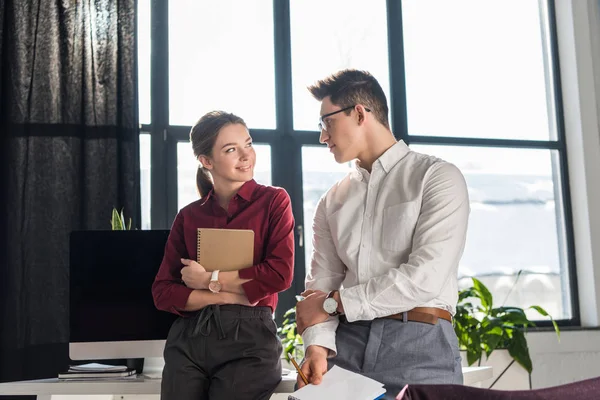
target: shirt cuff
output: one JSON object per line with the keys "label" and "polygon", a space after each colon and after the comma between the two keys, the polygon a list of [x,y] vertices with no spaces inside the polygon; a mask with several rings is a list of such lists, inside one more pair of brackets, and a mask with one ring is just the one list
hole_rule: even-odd
{"label": "shirt cuff", "polygon": [[240,278],[245,279],[253,279],[249,281],[244,283],[241,285],[248,299],[251,304],[256,303],[266,297],[264,292],[261,288],[260,282],[252,278],[242,277],[240,273]]}
{"label": "shirt cuff", "polygon": [[337,319],[334,321],[328,321],[306,328],[302,335],[305,353],[309,346],[314,345],[320,346],[329,349],[329,353],[328,357],[332,357],[337,354],[336,339],[335,334],[338,323]]}
{"label": "shirt cuff", "polygon": [[358,285],[348,288],[344,288],[339,291],[341,301],[344,309],[344,313],[348,322],[354,322],[360,320],[373,320],[375,317],[369,306],[369,304],[363,290],[363,285]]}
{"label": "shirt cuff", "polygon": [[244,268],[238,271],[238,274],[241,279],[255,279],[257,275],[257,266],[255,265],[250,267]]}
{"label": "shirt cuff", "polygon": [[181,316],[185,316],[187,312],[182,311],[185,307],[187,303],[189,297],[193,289],[190,288],[181,284],[175,284],[170,294],[171,298],[172,307],[172,312],[176,314]]}

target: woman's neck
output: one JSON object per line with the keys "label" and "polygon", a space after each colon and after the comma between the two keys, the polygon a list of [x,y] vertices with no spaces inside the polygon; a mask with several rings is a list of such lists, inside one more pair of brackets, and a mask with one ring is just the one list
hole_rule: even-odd
{"label": "woman's neck", "polygon": [[214,184],[214,191],[217,196],[219,204],[223,209],[228,210],[228,206],[230,201],[244,184],[246,182],[220,182],[216,181]]}

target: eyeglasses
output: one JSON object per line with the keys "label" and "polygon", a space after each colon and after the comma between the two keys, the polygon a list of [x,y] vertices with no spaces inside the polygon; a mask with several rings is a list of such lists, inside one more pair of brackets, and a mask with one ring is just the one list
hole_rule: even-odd
{"label": "eyeglasses", "polygon": [[[355,105],[349,106],[339,110],[323,115],[319,118],[319,122],[318,124],[319,130],[323,130],[327,131],[327,124],[324,120],[326,118],[345,111],[352,109],[356,107],[356,103]],[[371,110],[365,107],[365,111],[370,112]]]}

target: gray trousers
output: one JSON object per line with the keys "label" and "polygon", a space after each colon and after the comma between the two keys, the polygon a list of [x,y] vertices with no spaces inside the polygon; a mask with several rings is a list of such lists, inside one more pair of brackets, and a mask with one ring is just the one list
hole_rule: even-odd
{"label": "gray trousers", "polygon": [[269,399],[281,380],[281,360],[282,346],[276,332],[276,327],[270,307],[249,307],[237,305],[213,305],[200,310],[194,317],[180,318],[173,323],[166,342],[164,353],[165,364],[161,387],[161,400],[254,400]]}
{"label": "gray trousers", "polygon": [[329,369],[334,365],[362,374],[385,384],[386,392],[386,399],[394,399],[405,384],[463,384],[461,361],[457,338],[450,322],[440,319],[436,325],[411,321],[406,322],[392,319],[378,319],[371,321],[358,321],[349,324],[342,315],[336,334],[337,355],[327,361]]}

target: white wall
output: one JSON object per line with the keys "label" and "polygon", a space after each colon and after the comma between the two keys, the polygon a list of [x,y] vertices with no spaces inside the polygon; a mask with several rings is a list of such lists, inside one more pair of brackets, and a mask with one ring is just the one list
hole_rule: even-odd
{"label": "white wall", "polygon": [[[600,105],[600,19],[599,0],[556,0],[557,26],[560,64],[568,155],[569,179],[572,203],[579,297],[582,325],[591,328],[598,327],[600,320],[600,136],[599,125]],[[562,331],[560,344],[553,332],[529,333],[528,340],[534,368],[532,378],[533,388],[547,387],[600,376],[600,330],[582,330],[578,331]]]}
{"label": "white wall", "polygon": [[548,387],[600,376],[600,331],[582,331],[563,331],[559,344],[555,334],[551,332],[535,333],[528,335],[528,340],[534,368],[532,376],[532,384],[534,388]]}

